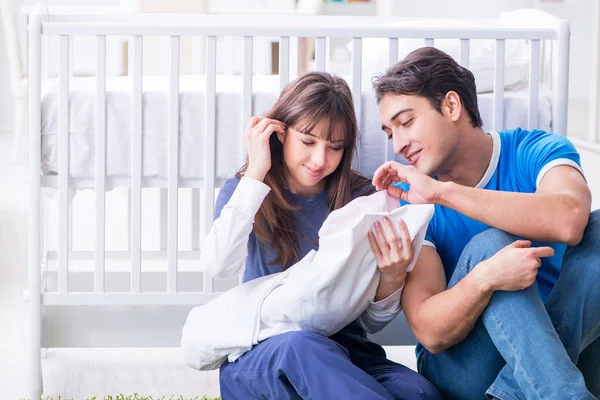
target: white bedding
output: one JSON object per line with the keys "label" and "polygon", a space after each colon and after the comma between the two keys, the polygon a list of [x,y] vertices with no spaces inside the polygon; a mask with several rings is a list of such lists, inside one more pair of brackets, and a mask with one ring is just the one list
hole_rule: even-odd
{"label": "white bedding", "polygon": [[[241,121],[241,94],[242,82],[240,76],[217,76],[216,122],[216,169],[217,179],[231,177],[242,164],[239,148],[242,132],[248,121]],[[143,175],[147,177],[167,177],[168,100],[168,77],[143,77]],[[181,178],[204,178],[203,158],[205,99],[205,78],[201,76],[182,76],[180,80],[180,158],[179,165]],[[95,128],[95,78],[72,78],[70,84],[70,175],[77,178],[90,178],[94,176]],[[125,177],[130,175],[132,83],[130,76],[107,79],[107,175]],[[372,89],[368,87],[362,91],[363,107],[361,125],[361,143],[359,147],[359,169],[369,177],[385,159],[386,136],[382,133],[379,113]],[[46,174],[53,174],[58,172],[58,86],[56,80],[49,80],[43,89],[42,110],[42,171]],[[277,98],[279,91],[279,76],[255,76],[253,86],[253,115],[259,115],[267,111]],[[526,127],[528,99],[526,90],[505,92],[504,127],[509,128]],[[539,101],[539,115],[537,128],[551,130],[551,97],[542,91]],[[479,105],[485,128],[491,129],[493,100],[492,93],[478,94]]]}

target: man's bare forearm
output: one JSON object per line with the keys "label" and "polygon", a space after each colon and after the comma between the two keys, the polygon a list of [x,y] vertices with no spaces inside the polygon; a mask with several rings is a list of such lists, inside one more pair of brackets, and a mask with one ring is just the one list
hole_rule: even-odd
{"label": "man's bare forearm", "polygon": [[485,268],[481,264],[451,288],[426,299],[413,312],[412,325],[416,335],[424,346],[432,353],[439,353],[463,340],[473,328],[476,322],[487,306],[491,298],[493,291],[485,279]]}
{"label": "man's bare forearm", "polygon": [[589,213],[589,209],[584,209],[582,202],[573,195],[568,193],[521,193],[496,191],[473,188],[456,184],[451,182],[445,182],[438,203],[444,206],[455,210],[486,225],[500,229],[516,236],[544,242],[558,242],[573,245],[580,241]]}

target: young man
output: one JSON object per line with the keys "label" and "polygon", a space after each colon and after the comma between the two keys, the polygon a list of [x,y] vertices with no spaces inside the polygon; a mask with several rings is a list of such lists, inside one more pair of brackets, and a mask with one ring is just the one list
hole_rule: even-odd
{"label": "young man", "polygon": [[[578,152],[565,137],[540,131],[513,130],[500,132],[484,132],[479,114],[473,74],[444,53],[433,48],[423,48],[415,51],[374,81],[385,133],[393,140],[394,150],[408,161],[408,166],[393,162],[386,163],[375,172],[373,183],[398,198],[413,203],[433,203],[436,209],[415,269],[407,278],[402,299],[402,307],[420,344],[417,349],[419,371],[437,387],[446,399],[594,399],[600,392],[600,213],[591,211],[591,195],[581,170]],[[389,185],[396,180],[410,184],[408,192]]]}

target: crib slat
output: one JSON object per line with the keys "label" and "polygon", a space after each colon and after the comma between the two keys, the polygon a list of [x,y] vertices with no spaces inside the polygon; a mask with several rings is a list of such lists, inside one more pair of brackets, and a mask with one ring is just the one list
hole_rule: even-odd
{"label": "crib slat", "polygon": [[279,48],[279,65],[280,87],[280,92],[289,82],[289,63],[290,59],[289,55],[290,45],[290,37],[280,37]]}
{"label": "crib slat", "polygon": [[167,181],[166,188],[160,188],[159,193],[159,245],[161,250],[167,250],[167,241],[168,219],[168,179]]}
{"label": "crib slat", "polygon": [[179,162],[179,66],[180,38],[177,36],[172,36],[170,42],[170,67],[169,72],[170,76],[168,113],[169,117],[168,164],[168,242],[167,249],[168,259],[167,292],[172,293],[177,292],[177,271],[178,239],[178,180],[179,172],[178,168]]}
{"label": "crib slat", "polygon": [[352,59],[352,93],[356,117],[357,119],[357,125],[360,131],[361,121],[362,99],[361,93],[362,95],[362,38],[356,37],[352,39],[353,46]]}
{"label": "crib slat", "polygon": [[494,79],[493,115],[493,119],[492,126],[494,130],[499,131],[503,129],[504,97],[504,77],[505,55],[505,39],[497,39],[495,42],[495,56]]}
{"label": "crib slat", "polygon": [[398,61],[398,38],[389,38],[388,41],[388,65],[391,66],[397,63]]}
{"label": "crib slat", "polygon": [[529,96],[528,119],[528,124],[527,126],[528,130],[534,129],[537,125],[538,121],[539,89],[540,75],[540,40],[530,40],[530,54],[529,77]]}
{"label": "crib slat", "polygon": [[[388,38],[388,45],[389,48],[388,53],[388,61],[390,67],[398,62],[398,38]],[[381,134],[382,139],[385,140],[384,151],[384,160],[395,160],[396,156],[393,150],[393,141],[387,139],[387,138],[382,132]]]}
{"label": "crib slat", "polygon": [[[253,75],[253,37],[249,36],[244,37],[243,65],[242,76],[243,83],[242,102],[242,117],[240,131],[241,136],[252,115],[252,103],[253,99],[252,95]],[[246,146],[245,141],[240,138],[240,165],[244,163],[246,158]]]}
{"label": "crib slat", "polygon": [[[211,228],[214,216],[214,209],[215,167],[215,147],[216,123],[216,36],[211,36],[207,38],[207,66],[206,83],[205,140],[204,149],[205,173],[203,227],[202,235],[204,238]],[[203,284],[205,293],[212,293],[214,289],[213,280],[205,271]],[[200,249],[205,251],[206,249]]]}
{"label": "crib slat", "polygon": [[315,70],[325,72],[326,70],[326,37],[317,37],[315,47]]}
{"label": "crib slat", "polygon": [[425,47],[434,47],[434,39],[432,38],[425,38]]}
{"label": "crib slat", "polygon": [[70,112],[69,96],[70,38],[68,35],[60,35],[60,55],[59,84],[60,88],[59,101],[60,106],[59,123],[59,247],[59,257],[58,292],[64,294],[68,292],[68,271],[69,235],[70,215],[69,211],[70,207],[69,190],[69,149],[70,126],[69,122]]}
{"label": "crib slat", "polygon": [[552,42],[553,46],[557,47],[553,51],[553,64],[555,67],[553,72],[552,87],[553,92],[552,113],[552,132],[567,136],[567,124],[568,104],[569,98],[568,93],[569,71],[569,63],[570,59],[569,55],[570,47],[570,30],[568,21],[561,21],[558,23],[557,40]]}
{"label": "crib slat", "polygon": [[[362,38],[356,37],[352,39],[353,46],[352,59],[352,88],[351,88],[357,124],[358,130],[361,131],[362,113]],[[358,169],[358,167],[360,153],[352,160],[352,168]]]}
{"label": "crib slat", "polygon": [[104,292],[105,251],[105,201],[106,179],[106,36],[101,35],[97,37],[97,63],[96,86],[96,125],[95,164],[95,184],[96,206],[96,235],[95,258],[94,292],[99,293]]}
{"label": "crib slat", "polygon": [[194,187],[191,191],[191,249],[196,251],[200,249],[200,215],[199,211],[200,203],[200,190]]}
{"label": "crib slat", "polygon": [[27,63],[29,73],[28,80],[28,95],[27,99],[28,107],[28,154],[29,175],[28,244],[28,281],[27,285],[28,297],[26,324],[27,339],[25,383],[28,388],[26,398],[33,398],[40,397],[42,393],[41,343],[42,339],[42,291],[46,292],[41,283],[40,263],[43,259],[40,251],[43,247],[45,230],[42,221],[45,221],[47,202],[41,202],[41,190],[42,176],[40,172],[41,148],[41,82],[46,76],[42,75],[43,57],[49,53],[42,51],[42,42],[44,37],[41,33],[41,16],[44,11],[41,5],[36,7],[29,17],[29,28],[28,43],[29,53]]}
{"label": "crib slat", "polygon": [[131,237],[130,241],[131,253],[131,275],[130,286],[131,292],[138,293],[141,291],[141,202],[142,168],[142,65],[143,58],[142,53],[143,40],[142,36],[135,36],[133,42],[133,87],[132,96],[133,102],[132,109],[133,113],[132,118],[132,144],[131,177],[130,221]]}
{"label": "crib slat", "polygon": [[460,48],[459,53],[460,65],[467,69],[469,68],[470,52],[470,39],[460,39]]}

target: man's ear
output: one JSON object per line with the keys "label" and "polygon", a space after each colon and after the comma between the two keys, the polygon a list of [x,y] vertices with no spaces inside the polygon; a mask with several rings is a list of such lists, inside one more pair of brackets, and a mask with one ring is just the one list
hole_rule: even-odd
{"label": "man's ear", "polygon": [[453,122],[457,122],[461,115],[463,110],[463,106],[459,95],[454,91],[449,91],[446,95],[443,102],[442,107],[444,111],[444,114],[446,114],[450,117]]}

